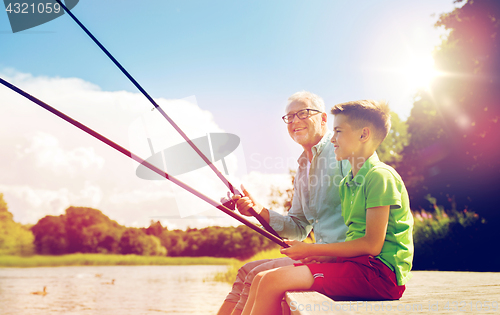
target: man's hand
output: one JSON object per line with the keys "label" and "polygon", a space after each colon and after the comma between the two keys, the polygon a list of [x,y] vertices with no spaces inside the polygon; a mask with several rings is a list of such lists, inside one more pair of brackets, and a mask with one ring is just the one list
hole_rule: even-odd
{"label": "man's hand", "polygon": [[292,259],[295,260],[302,260],[313,254],[310,251],[313,244],[307,243],[302,242],[294,240],[285,240],[285,243],[289,245],[291,247],[285,248],[281,248],[280,251],[281,253],[286,255]]}
{"label": "man's hand", "polygon": [[262,213],[263,207],[263,206],[256,202],[249,192],[245,189],[243,185],[241,187],[242,191],[244,195],[245,196],[235,195],[231,198],[235,201],[237,209],[240,213],[246,216],[252,216],[249,211],[250,209],[254,209],[254,211],[258,214]]}

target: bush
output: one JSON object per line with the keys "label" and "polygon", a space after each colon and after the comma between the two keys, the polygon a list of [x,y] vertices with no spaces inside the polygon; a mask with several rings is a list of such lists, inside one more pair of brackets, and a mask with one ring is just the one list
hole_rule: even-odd
{"label": "bush", "polygon": [[474,212],[465,210],[459,211],[453,208],[454,203],[452,199],[452,210],[444,211],[443,206],[437,206],[434,198],[427,196],[428,200],[433,204],[435,212],[431,213],[424,211],[414,213],[415,222],[414,229],[414,241],[415,249],[413,270],[420,270],[476,271],[500,271],[500,262],[496,254],[491,256],[492,250],[490,242],[493,238],[493,226]]}
{"label": "bush", "polygon": [[153,255],[166,256],[167,250],[161,245],[160,241],[157,237],[152,235],[148,235],[143,231],[139,229],[133,228],[128,228],[122,235],[120,242],[120,246],[121,254],[132,254],[149,256]]}
{"label": "bush", "polygon": [[26,227],[18,223],[13,221],[13,215],[8,210],[7,204],[3,198],[3,194],[0,193],[0,255],[21,255],[26,256],[34,254],[34,244],[33,246],[34,237],[33,233]]}

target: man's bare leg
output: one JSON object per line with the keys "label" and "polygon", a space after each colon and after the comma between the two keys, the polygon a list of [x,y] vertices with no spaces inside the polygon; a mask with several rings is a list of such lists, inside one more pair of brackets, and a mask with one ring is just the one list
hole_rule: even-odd
{"label": "man's bare leg", "polygon": [[[244,283],[248,274],[254,269],[258,266],[266,263],[273,260],[271,259],[264,259],[247,263],[238,270],[237,274],[236,279],[230,292],[223,303],[218,312],[217,315],[230,315],[238,304],[244,289],[246,288]],[[239,315],[241,312],[241,310],[236,310],[235,315]]]}

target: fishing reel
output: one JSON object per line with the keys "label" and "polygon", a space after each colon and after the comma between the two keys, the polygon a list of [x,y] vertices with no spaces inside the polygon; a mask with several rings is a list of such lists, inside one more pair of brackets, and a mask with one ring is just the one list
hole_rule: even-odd
{"label": "fishing reel", "polygon": [[[230,192],[227,192],[227,197],[223,197],[220,201],[222,205],[233,211],[237,210],[236,209],[236,203],[232,198]],[[234,194],[237,195],[243,195],[236,189],[235,188]]]}

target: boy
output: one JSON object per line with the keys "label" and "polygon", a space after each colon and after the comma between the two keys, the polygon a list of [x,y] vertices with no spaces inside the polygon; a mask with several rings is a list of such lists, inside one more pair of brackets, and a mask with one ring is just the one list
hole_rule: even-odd
{"label": "boy", "polygon": [[[410,210],[407,192],[401,178],[393,168],[379,161],[375,150],[386,137],[390,128],[390,116],[387,104],[364,100],[335,105],[332,109],[334,116],[334,134],[331,141],[334,145],[337,160],[349,160],[352,167],[351,171],[342,181],[339,188],[342,205],[342,215],[348,228],[346,241],[342,243],[320,244],[308,244],[297,241],[286,241],[291,246],[280,251],[293,259],[301,259],[305,264],[279,268],[261,273],[253,280],[248,302],[242,314],[279,314],[281,310],[280,303],[285,290],[305,290],[312,289],[338,300],[392,300],[400,298],[405,288],[404,284],[412,277],[410,273],[413,255],[413,243],[412,234],[413,220]],[[322,263],[306,264],[311,261],[321,261]]]}

